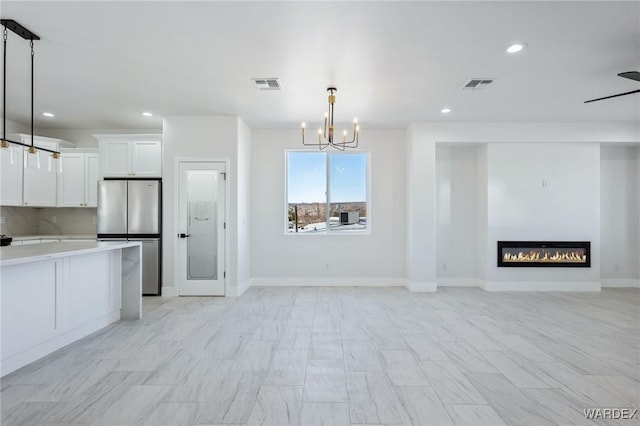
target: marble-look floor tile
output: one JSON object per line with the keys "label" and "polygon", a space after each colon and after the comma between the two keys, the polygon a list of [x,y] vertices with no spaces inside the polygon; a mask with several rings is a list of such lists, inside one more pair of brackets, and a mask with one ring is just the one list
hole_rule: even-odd
{"label": "marble-look floor tile", "polygon": [[182,426],[194,425],[199,411],[199,407],[198,403],[190,402],[191,403],[179,402],[160,402],[152,411],[141,424],[145,426],[159,426],[163,425]]}
{"label": "marble-look floor tile", "polygon": [[206,396],[201,406],[203,406],[197,418],[197,423],[246,423],[257,396],[264,374],[255,372],[251,372],[229,371],[222,382],[214,389],[210,395]]}
{"label": "marble-look floor tile", "polygon": [[380,351],[384,369],[394,386],[429,386],[430,384],[423,372],[409,351]]}
{"label": "marble-look floor tile", "polygon": [[149,377],[149,372],[132,372],[116,371],[107,375],[102,380],[87,388],[66,405],[60,407],[61,409],[51,410],[47,417],[47,421],[52,422],[67,423],[90,423],[101,417],[103,413],[115,403],[128,391],[137,385],[142,385]]}
{"label": "marble-look floor tile", "polygon": [[[284,287],[280,288],[251,288],[238,298],[186,298],[144,297],[142,320],[117,322],[7,376],[0,381],[1,424],[82,425],[105,421],[106,415],[130,424],[165,425],[243,425],[287,418],[286,424],[296,424],[290,408],[298,404],[300,424],[392,424],[508,424],[512,425],[587,424],[582,409],[598,407],[636,407],[640,402],[640,292],[636,289],[605,289],[599,293],[491,293],[472,288],[440,288],[436,294],[412,293],[402,288],[365,288]],[[169,388],[158,401],[153,388]],[[134,413],[128,404],[137,401],[142,412]],[[611,425],[627,426],[621,421],[607,421]],[[521,386],[555,386],[534,388],[517,388]]]}
{"label": "marble-look floor tile", "polygon": [[305,349],[301,350],[276,350],[270,366],[265,376],[264,384],[273,385],[303,386],[305,382],[306,371],[309,351]]}
{"label": "marble-look floor tile", "polygon": [[343,351],[341,337],[340,333],[313,333],[311,336],[311,349],[309,357],[313,360],[343,360]]}
{"label": "marble-look floor tile", "polygon": [[477,351],[473,349],[470,345],[465,342],[455,341],[456,342],[445,341],[439,342],[439,343],[447,354],[452,362],[454,362],[459,369],[464,372],[475,373],[498,373],[499,371]]}
{"label": "marble-look floor tile", "polygon": [[573,397],[580,401],[589,402],[594,407],[620,407],[625,405],[625,402],[611,393],[609,388],[601,385],[592,379],[587,375],[580,375],[564,364],[558,363],[541,363],[536,365],[558,383],[560,387]]}
{"label": "marble-look floor tile", "polygon": [[384,374],[380,373],[356,372],[347,372],[347,385],[349,400],[350,418],[352,423],[357,424],[391,424],[398,423],[406,414],[402,414],[402,409]]}
{"label": "marble-look floor tile", "polygon": [[422,361],[420,365],[432,386],[443,403],[458,404],[486,404],[485,400],[452,361]]}
{"label": "marble-look floor tile", "polygon": [[534,426],[556,425],[552,414],[544,410],[539,410],[533,402],[501,374],[474,374],[468,373],[466,375],[469,380],[480,393],[507,424]]}
{"label": "marble-look floor tile", "polygon": [[441,426],[454,424],[446,409],[439,399],[434,390],[430,387],[400,386],[396,388],[400,404],[407,416],[406,421],[403,417],[401,424],[424,425],[428,425]]}
{"label": "marble-look floor tile", "polygon": [[304,402],[347,402],[348,398],[346,386],[346,381],[344,368],[342,360],[338,361],[334,360],[310,360],[307,367],[307,371],[304,389]]}
{"label": "marble-look floor tile", "polygon": [[302,406],[300,418],[300,426],[349,426],[350,424],[348,403],[303,403]]}
{"label": "marble-look floor tile", "polygon": [[552,419],[557,423],[561,425],[576,425],[593,424],[593,422],[586,419],[584,413],[585,406],[560,389],[521,389],[523,394],[537,405],[545,407],[545,411],[549,413]]}
{"label": "marble-look floor tile", "polygon": [[448,356],[435,340],[429,337],[428,333],[422,333],[420,334],[404,334],[403,337],[407,344],[413,352],[418,360],[437,361],[444,361],[449,360]]}
{"label": "marble-look floor tile", "polygon": [[230,360],[217,360],[208,359],[199,361],[189,372],[174,383],[170,391],[163,400],[173,402],[205,402],[225,380],[233,362]]}
{"label": "marble-look floor tile", "polygon": [[558,382],[538,368],[535,363],[515,356],[511,356],[502,352],[482,352],[483,356],[510,381],[518,388],[555,388],[559,386]]}
{"label": "marble-look floor tile", "polygon": [[379,355],[374,343],[370,341],[343,341],[342,344],[344,352],[344,361],[346,371],[375,372],[382,372],[383,370]]}
{"label": "marble-look floor tile", "polygon": [[303,393],[303,386],[262,386],[258,394],[257,400],[253,407],[246,426],[264,425],[265,426],[277,426],[298,425]]}
{"label": "marble-look floor tile", "polygon": [[140,424],[156,410],[160,402],[170,389],[170,387],[165,385],[138,385],[132,387],[104,412],[102,416],[92,423],[100,425],[115,425],[120,424],[124,425],[131,424]]}
{"label": "marble-look floor tile", "polygon": [[232,371],[265,372],[269,367],[277,342],[272,340],[252,340],[245,345],[238,355],[236,361],[231,368]]}
{"label": "marble-look floor tile", "polygon": [[408,347],[402,335],[397,331],[396,327],[378,326],[373,326],[369,328],[374,343],[379,350],[406,350]]}
{"label": "marble-look floor tile", "polygon": [[503,420],[490,405],[455,404],[444,404],[454,423],[458,426],[466,426],[470,425],[477,426],[506,426]]}

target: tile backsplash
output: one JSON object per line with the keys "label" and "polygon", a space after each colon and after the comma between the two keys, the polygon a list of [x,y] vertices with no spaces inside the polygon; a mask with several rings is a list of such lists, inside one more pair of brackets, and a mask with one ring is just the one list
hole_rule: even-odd
{"label": "tile backsplash", "polygon": [[0,233],[12,236],[35,235],[83,235],[96,234],[97,228],[95,221],[97,208],[43,208],[21,207],[0,207]]}

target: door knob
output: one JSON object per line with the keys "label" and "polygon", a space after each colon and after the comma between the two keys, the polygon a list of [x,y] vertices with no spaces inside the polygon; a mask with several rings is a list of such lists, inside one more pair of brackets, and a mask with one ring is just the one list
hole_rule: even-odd
{"label": "door knob", "polygon": [[188,238],[190,235],[189,234],[181,233],[177,236],[179,236],[179,238]]}

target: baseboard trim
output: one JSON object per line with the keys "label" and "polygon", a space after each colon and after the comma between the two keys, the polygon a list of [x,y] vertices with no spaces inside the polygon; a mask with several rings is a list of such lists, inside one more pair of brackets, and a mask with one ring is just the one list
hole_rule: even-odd
{"label": "baseboard trim", "polygon": [[601,283],[602,287],[611,288],[640,288],[640,280],[636,279],[624,279],[602,278]]}
{"label": "baseboard trim", "polygon": [[162,297],[176,297],[178,296],[177,291],[177,287],[175,286],[163,286],[162,289]]}
{"label": "baseboard trim", "polygon": [[316,277],[312,278],[308,277],[280,277],[274,278],[271,277],[267,278],[252,278],[250,281],[250,287],[280,287],[284,286],[305,287],[325,286],[328,287],[351,287],[355,286],[372,287],[394,287],[406,285],[406,280],[401,278],[362,278]]}
{"label": "baseboard trim", "polygon": [[407,282],[406,286],[409,291],[414,292],[436,292],[437,288],[437,284],[434,282]]}
{"label": "baseboard trim", "polygon": [[597,292],[601,291],[601,286],[600,282],[568,282],[560,281],[556,282],[520,281],[516,282],[506,281],[484,281],[480,287],[487,291],[544,291],[551,292],[556,291],[565,292]]}
{"label": "baseboard trim", "polygon": [[436,280],[437,287],[481,287],[481,280],[477,279],[469,278],[441,278]]}
{"label": "baseboard trim", "polygon": [[252,285],[252,281],[251,278],[240,283],[238,283],[238,287],[236,296],[240,296],[249,289]]}

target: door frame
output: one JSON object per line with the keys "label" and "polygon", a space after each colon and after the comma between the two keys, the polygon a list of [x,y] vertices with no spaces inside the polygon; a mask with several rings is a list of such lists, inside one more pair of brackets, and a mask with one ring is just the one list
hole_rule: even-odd
{"label": "door frame", "polygon": [[[226,172],[225,185],[225,221],[227,224],[224,235],[224,247],[225,253],[224,272],[229,272],[230,258],[230,238],[227,237],[230,226],[229,220],[230,216],[230,158],[226,157],[220,158],[180,157],[174,157],[174,177],[173,200],[174,211],[173,212],[173,231],[170,235],[174,240],[174,281],[176,289],[176,296],[180,296],[179,285],[179,272],[178,263],[180,259],[180,255],[177,242],[177,236],[179,232],[180,184],[180,163],[224,163]],[[225,295],[222,297],[228,297],[229,293],[229,279],[231,274],[226,274],[225,279]]]}

